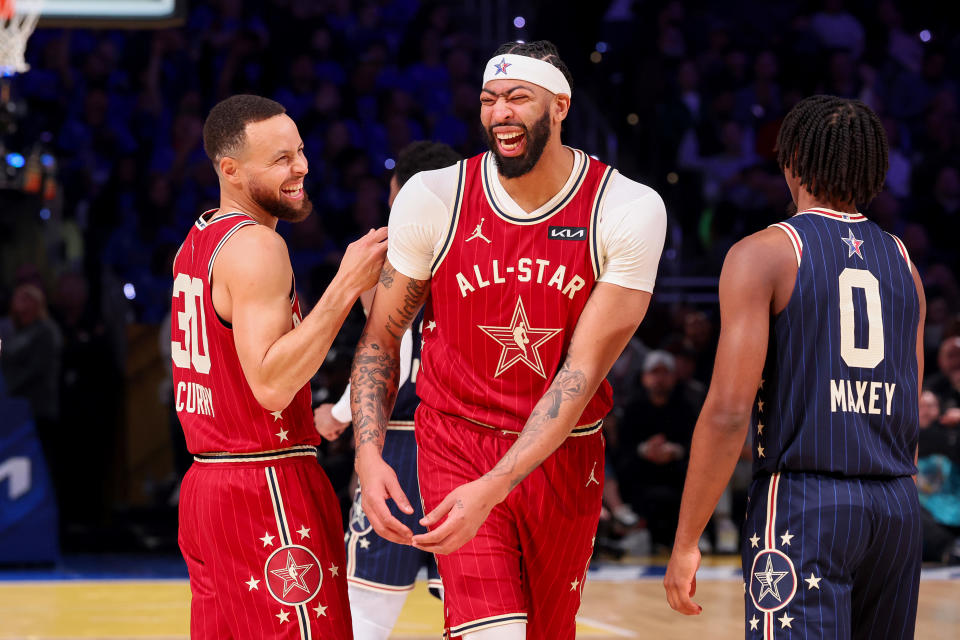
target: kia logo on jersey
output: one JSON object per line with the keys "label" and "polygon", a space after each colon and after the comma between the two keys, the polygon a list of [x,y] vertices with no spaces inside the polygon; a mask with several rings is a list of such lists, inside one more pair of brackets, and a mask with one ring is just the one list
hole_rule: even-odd
{"label": "kia logo on jersey", "polygon": [[548,229],[548,236],[550,239],[584,241],[587,237],[587,229],[583,227],[550,226]]}

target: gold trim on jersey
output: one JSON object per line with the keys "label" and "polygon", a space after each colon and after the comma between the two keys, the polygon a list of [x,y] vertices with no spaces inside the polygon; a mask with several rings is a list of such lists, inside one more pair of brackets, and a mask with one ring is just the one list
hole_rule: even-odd
{"label": "gold trim on jersey", "polygon": [[466,180],[466,172],[467,160],[463,160],[458,163],[459,167],[458,182],[452,209],[451,220],[440,252],[436,257],[431,265],[431,276],[435,275],[441,264],[448,254],[453,242],[459,224],[459,220],[464,196]]}
{"label": "gold trim on jersey", "polygon": [[243,453],[219,452],[196,454],[193,457],[196,462],[205,463],[227,463],[268,461],[294,457],[307,456],[317,457],[317,447],[313,445],[298,445],[296,446],[282,449]]}
{"label": "gold trim on jersey", "polygon": [[[581,437],[590,435],[600,430],[603,424],[603,419],[594,422],[576,426],[567,437]],[[513,430],[500,428],[463,416],[458,416],[473,424],[507,435],[519,436],[521,432]]]}
{"label": "gold trim on jersey", "polygon": [[494,163],[492,152],[486,152],[481,160],[481,179],[483,192],[488,204],[497,216],[509,223],[524,226],[538,224],[552,217],[561,211],[575,196],[584,182],[591,162],[591,157],[580,149],[570,149],[582,157],[582,163],[575,181],[557,203],[544,213],[530,218],[519,218],[511,216],[500,208],[497,203],[490,185],[495,176],[492,179],[488,173],[490,165]]}
{"label": "gold trim on jersey", "polygon": [[616,170],[608,166],[603,175],[591,208],[589,228],[589,250],[595,281],[599,279],[603,266],[599,252],[598,231],[598,227],[600,216],[600,210],[602,209],[609,186]]}

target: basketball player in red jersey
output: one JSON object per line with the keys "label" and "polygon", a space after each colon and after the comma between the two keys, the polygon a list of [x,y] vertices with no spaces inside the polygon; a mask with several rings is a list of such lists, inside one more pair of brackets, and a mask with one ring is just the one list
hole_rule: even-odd
{"label": "basketball player in red jersey", "polygon": [[191,576],[191,638],[352,638],[344,568],[345,560],[339,503],[317,461],[315,445],[321,441],[313,426],[308,380],[316,372],[359,293],[375,284],[386,250],[386,228],[372,231],[348,247],[335,277],[311,313],[302,318],[286,246],[275,230],[278,220],[301,221],[313,209],[302,185],[308,168],[297,127],[279,103],[258,96],[237,95],[214,106],[204,125],[204,146],[218,174],[221,191],[220,208],[201,215],[175,257],[172,311],[172,353],[176,408],[194,461],[181,486],[179,542]]}
{"label": "basketball player in red jersey", "polygon": [[[416,174],[400,191],[390,214],[390,247],[373,306],[355,356],[351,378],[358,472],[363,492],[363,508],[379,535],[437,553],[445,594],[446,634],[471,640],[571,639],[600,511],[604,457],[600,422],[611,406],[611,390],[604,378],[646,313],[664,240],[666,215],[658,194],[560,141],[561,125],[571,105],[570,75],[551,42],[504,44],[484,68],[480,118],[491,150],[448,168]],[[416,390],[422,401],[415,416],[420,486],[429,533],[415,536],[390,513],[385,500],[392,499],[409,514],[410,504],[380,453],[397,386],[399,339],[428,295],[423,326],[422,362]]]}

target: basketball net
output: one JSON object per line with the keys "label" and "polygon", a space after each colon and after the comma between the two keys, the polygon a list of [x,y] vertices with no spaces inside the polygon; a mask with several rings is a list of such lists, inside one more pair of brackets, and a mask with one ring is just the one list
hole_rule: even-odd
{"label": "basketball net", "polygon": [[25,61],[25,53],[27,41],[37,25],[43,0],[21,0],[19,6],[15,6],[15,0],[0,0],[0,77],[8,77],[28,70],[29,66]]}

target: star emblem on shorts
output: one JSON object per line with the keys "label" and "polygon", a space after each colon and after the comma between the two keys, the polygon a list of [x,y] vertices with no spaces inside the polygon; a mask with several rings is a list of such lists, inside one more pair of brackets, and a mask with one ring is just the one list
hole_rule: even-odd
{"label": "star emblem on shorts", "polygon": [[755,615],[748,621],[750,625],[750,630],[758,630],[758,625],[760,621]]}
{"label": "star emblem on shorts", "polygon": [[755,532],[752,537],[748,539],[751,543],[751,548],[758,548],[758,544],[760,540],[760,539]]}
{"label": "star emblem on shorts", "polygon": [[759,399],[757,405],[758,403],[758,412],[762,412],[763,410],[764,403],[762,399]]}
{"label": "star emblem on shorts", "polygon": [[519,296],[509,326],[477,325],[480,329],[502,347],[496,371],[493,377],[497,377],[517,363],[522,362],[539,375],[546,379],[546,374],[538,348],[559,333],[562,329],[534,328],[530,326],[523,303]]}
{"label": "star emblem on shorts", "polygon": [[793,617],[789,617],[785,611],[783,615],[777,619],[781,624],[783,629],[788,628],[792,628],[791,623],[794,619]]}
{"label": "star emblem on shorts", "polygon": [[244,583],[248,585],[248,591],[253,591],[251,590],[258,589],[258,585],[260,581],[251,576],[250,580]]}
{"label": "star emblem on shorts", "polygon": [[772,558],[769,555],[764,570],[754,573],[754,577],[759,581],[761,588],[759,595],[757,597],[757,601],[762,600],[765,595],[770,594],[778,601],[782,601],[777,584],[789,573],[785,571],[774,571]]}
{"label": "star emblem on shorts", "polygon": [[765,425],[761,422],[758,421],[757,428],[758,435],[762,435]]}
{"label": "star emblem on shorts", "polygon": [[359,539],[359,544],[362,549],[367,549],[370,545],[371,543],[366,539],[368,538],[364,537]]}
{"label": "star emblem on shorts", "polygon": [[283,596],[286,597],[290,590],[296,587],[310,594],[310,590],[304,582],[302,577],[315,565],[309,564],[301,565],[297,565],[293,557],[293,554],[288,551],[285,568],[272,570],[270,571],[284,582],[283,589]]}
{"label": "star emblem on shorts", "polygon": [[317,614],[318,619],[321,615],[323,616],[327,616],[326,611],[327,607],[319,604],[312,610]]}
{"label": "star emblem on shorts", "polygon": [[273,544],[273,540],[275,536],[271,536],[267,531],[262,538],[258,538],[263,542],[263,547],[272,546]]}
{"label": "star emblem on shorts", "polygon": [[504,56],[499,63],[493,66],[496,68],[495,76],[500,74],[507,75],[507,68],[513,64],[506,61]]}
{"label": "star emblem on shorts", "polygon": [[866,241],[855,238],[852,232],[852,228],[848,228],[848,237],[841,237],[842,242],[847,245],[849,250],[848,254],[848,258],[856,255],[862,259],[863,259],[860,249],[861,245]]}
{"label": "star emblem on shorts", "polygon": [[820,590],[819,583],[822,579],[821,577],[815,577],[812,571],[810,577],[804,580],[808,585],[808,590],[815,589]]}
{"label": "star emblem on shorts", "polygon": [[289,621],[289,613],[281,610],[280,613],[276,614],[276,616],[280,621],[280,623],[285,623]]}
{"label": "star emblem on shorts", "polygon": [[789,533],[788,529],[785,534],[781,535],[781,546],[789,546],[794,535]]}
{"label": "star emblem on shorts", "polygon": [[759,443],[757,448],[758,454],[758,458],[763,458],[765,457],[764,448]]}

